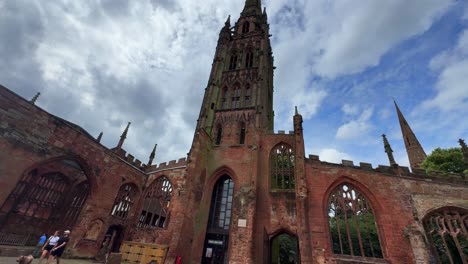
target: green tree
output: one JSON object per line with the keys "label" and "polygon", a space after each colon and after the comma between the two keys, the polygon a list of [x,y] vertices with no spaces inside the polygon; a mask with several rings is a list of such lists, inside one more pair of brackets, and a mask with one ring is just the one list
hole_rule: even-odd
{"label": "green tree", "polygon": [[449,149],[436,148],[426,159],[421,166],[428,172],[435,171],[441,171],[455,173],[462,173],[468,169],[467,164],[464,162],[462,153],[461,148],[447,148]]}

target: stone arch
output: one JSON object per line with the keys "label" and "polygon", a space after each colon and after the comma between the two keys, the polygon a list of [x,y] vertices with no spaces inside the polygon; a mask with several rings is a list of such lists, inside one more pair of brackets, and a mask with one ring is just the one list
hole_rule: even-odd
{"label": "stone arch", "polygon": [[[326,235],[330,244],[330,251],[336,254],[340,255],[342,254],[333,252],[334,248],[333,249],[332,229],[330,226],[330,211],[329,213],[332,196],[338,189],[345,185],[352,186],[349,188],[357,192],[356,197],[360,194],[363,199],[368,201],[367,206],[374,218],[371,222],[375,223],[375,231],[380,245],[379,247],[381,254],[377,252],[378,258],[383,258],[387,255],[386,253],[385,236],[382,225],[382,208],[376,197],[373,194],[368,188],[359,182],[349,177],[343,176],[334,181],[328,188],[323,197],[322,205],[324,218],[326,218]],[[359,244],[361,244],[360,253],[363,255],[357,257],[367,257],[362,249],[361,238],[359,238]],[[360,231],[356,231],[360,236]],[[354,256],[354,252],[349,254]],[[349,232],[347,239],[349,239]],[[371,245],[371,252],[373,249]],[[341,241],[340,246],[341,248]]]}
{"label": "stone arch", "polygon": [[[65,155],[50,158],[33,164],[24,170],[22,176],[8,196],[3,204],[0,208],[0,230],[5,233],[34,237],[43,232],[48,232],[54,229],[73,229],[77,222],[86,203],[96,188],[95,179],[93,172],[85,161],[77,155]],[[34,243],[34,241],[25,241],[26,244]]]}
{"label": "stone arch", "polygon": [[233,180],[234,184],[234,191],[235,193],[239,185],[238,178],[235,172],[230,167],[223,165],[215,170],[210,176],[206,185],[211,194],[216,183],[222,176],[227,175]]}
{"label": "stone arch", "polygon": [[293,232],[287,227],[281,227],[269,235],[268,248],[268,254],[267,258],[269,263],[277,264],[293,262],[294,263],[300,263],[299,238],[298,234]]}
{"label": "stone arch", "polygon": [[426,234],[430,250],[434,261],[439,263],[466,263],[468,256],[466,253],[468,250],[468,209],[462,206],[458,206],[448,205],[429,210],[422,219],[422,224]]}

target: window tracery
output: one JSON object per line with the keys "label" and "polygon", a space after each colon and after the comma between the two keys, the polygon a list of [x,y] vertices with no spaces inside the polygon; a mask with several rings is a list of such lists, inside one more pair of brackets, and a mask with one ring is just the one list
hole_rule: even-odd
{"label": "window tracery", "polygon": [[366,197],[360,191],[350,184],[346,183],[340,185],[330,194],[328,208],[329,223],[333,254],[337,254],[365,257],[383,258],[378,232],[376,226],[374,213]]}
{"label": "window tracery", "polygon": [[291,147],[285,143],[281,143],[272,149],[270,156],[271,176],[271,189],[295,189],[294,164],[294,153]]}
{"label": "window tracery", "polygon": [[468,210],[454,207],[445,207],[429,214],[429,215],[424,218],[424,227],[428,236],[435,257],[439,263],[468,263]]}
{"label": "window tracery", "polygon": [[172,185],[167,177],[163,176],[155,180],[151,185],[147,191],[143,202],[143,206],[137,226],[141,228],[165,228],[167,225],[167,221],[169,213],[169,208],[172,195],[173,189]]}
{"label": "window tracery", "polygon": [[128,215],[135,201],[137,193],[137,187],[132,184],[125,184],[120,187],[120,188],[114,203],[111,213],[111,215],[117,217],[125,219]]}

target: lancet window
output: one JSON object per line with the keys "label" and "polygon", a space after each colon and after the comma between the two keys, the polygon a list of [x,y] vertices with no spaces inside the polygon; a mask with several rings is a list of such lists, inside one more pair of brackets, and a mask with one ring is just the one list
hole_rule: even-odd
{"label": "lancet window", "polygon": [[247,83],[245,87],[244,102],[244,106],[247,107],[251,105],[251,96],[252,90],[250,86],[251,85]]}
{"label": "lancet window", "polygon": [[232,180],[229,176],[225,175],[217,181],[213,192],[211,205],[210,216],[208,225],[209,229],[219,230],[220,229],[229,230],[230,225],[231,221],[231,214],[233,198],[234,184]]}
{"label": "lancet window", "polygon": [[254,57],[252,52],[250,51],[246,53],[245,67],[248,68],[254,67],[253,66],[253,59]]}
{"label": "lancet window", "polygon": [[121,218],[127,218],[128,215],[136,199],[137,193],[137,187],[132,184],[125,184],[120,187],[119,192],[114,202],[113,209],[112,207],[111,215]]}
{"label": "lancet window", "polygon": [[249,28],[250,24],[248,21],[245,21],[242,26],[242,33],[247,33],[249,32]]}
{"label": "lancet window", "polygon": [[216,145],[220,145],[222,140],[222,136],[223,130],[221,125],[219,123],[216,130],[216,139],[215,143]]}
{"label": "lancet window", "polygon": [[231,55],[229,67],[229,70],[235,70],[237,67],[237,60],[238,56],[236,54],[232,54],[234,55]]}
{"label": "lancet window", "polygon": [[445,207],[429,214],[429,215],[424,218],[424,226],[431,245],[434,257],[438,263],[468,263],[468,210],[454,207]]}
{"label": "lancet window", "polygon": [[328,211],[330,232],[333,254],[347,255],[361,257],[365,257],[382,258],[383,256],[374,214],[370,204],[366,197],[356,188],[352,184],[344,183],[335,188],[329,198]]}
{"label": "lancet window", "polygon": [[241,122],[239,128],[240,128],[239,137],[240,135],[239,140],[239,144],[244,144],[245,142],[246,131],[245,124],[244,122]]}
{"label": "lancet window", "polygon": [[295,189],[294,164],[294,153],[291,147],[288,144],[282,143],[274,147],[270,155],[271,177],[271,189]]}
{"label": "lancet window", "polygon": [[227,103],[228,97],[228,88],[226,87],[224,87],[222,91],[221,106],[222,109],[227,109],[228,107],[228,101]]}
{"label": "lancet window", "polygon": [[240,102],[241,94],[241,89],[239,85],[237,83],[234,87],[234,90],[232,92],[231,104],[231,108],[239,108],[241,105],[241,100]]}
{"label": "lancet window", "polygon": [[166,176],[162,176],[155,180],[151,185],[147,191],[143,202],[143,206],[137,226],[141,228],[165,228],[167,224],[169,212],[169,208],[173,190],[172,185]]}

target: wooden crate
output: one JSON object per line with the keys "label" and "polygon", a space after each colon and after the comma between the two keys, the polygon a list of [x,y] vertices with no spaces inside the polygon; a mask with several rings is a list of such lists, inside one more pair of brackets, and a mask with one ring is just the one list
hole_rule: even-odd
{"label": "wooden crate", "polygon": [[151,261],[156,261],[156,263],[160,264],[164,263],[168,249],[169,246],[146,243],[141,243],[128,241],[124,241],[120,248],[120,252],[122,255],[122,263],[148,264]]}

